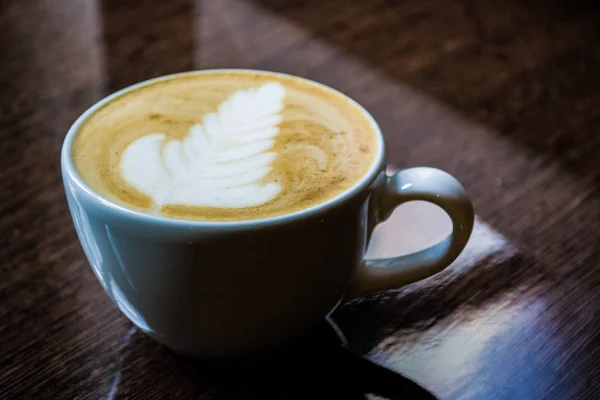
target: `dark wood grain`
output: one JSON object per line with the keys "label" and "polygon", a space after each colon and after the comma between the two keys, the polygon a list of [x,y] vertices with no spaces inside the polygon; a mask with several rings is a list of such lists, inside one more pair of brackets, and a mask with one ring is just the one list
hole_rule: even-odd
{"label": "dark wood grain", "polygon": [[[84,258],[69,217],[59,173],[59,149],[67,129],[79,114],[105,95],[140,80],[188,69],[227,67],[263,68],[309,77],[341,89],[366,106],[379,121],[388,142],[390,161],[397,167],[429,165],[444,169],[461,179],[474,199],[479,220],[468,248],[449,270],[401,290],[364,297],[339,309],[334,316],[348,339],[348,349],[421,385],[441,399],[595,399],[600,397],[600,135],[600,50],[600,9],[596,1],[402,1],[232,0],[108,1],[14,0],[0,3],[0,399],[311,398],[364,398],[365,393],[397,387],[408,399],[427,395],[401,378],[389,380],[368,364],[354,363],[325,328],[289,355],[240,367],[194,363],[176,356],[134,329],[105,295]],[[430,209],[405,210],[377,236],[377,251],[417,249],[447,222]],[[332,371],[342,371],[347,378],[336,378]]]}

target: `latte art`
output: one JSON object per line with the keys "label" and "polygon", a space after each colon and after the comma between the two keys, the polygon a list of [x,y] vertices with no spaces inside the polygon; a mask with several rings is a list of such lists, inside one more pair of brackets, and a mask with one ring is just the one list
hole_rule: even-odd
{"label": "latte art", "polygon": [[84,121],[73,139],[71,157],[78,174],[90,188],[110,201],[134,210],[171,218],[208,221],[233,221],[266,218],[285,214],[311,207],[332,198],[353,186],[373,164],[378,145],[376,129],[362,109],[343,95],[325,87],[303,79],[274,73],[245,71],[205,71],[171,76],[135,87],[115,97],[95,111]]}
{"label": "latte art", "polygon": [[281,184],[274,182],[260,183],[272,170],[271,163],[277,155],[270,151],[275,143],[275,137],[279,131],[278,126],[282,119],[280,112],[283,108],[284,89],[279,83],[266,83],[259,88],[236,92],[219,106],[218,111],[205,116],[202,124],[194,124],[190,129],[188,136],[182,140],[167,140],[164,133],[152,134],[139,138],[129,145],[122,156],[121,167],[124,179],[142,192],[152,197],[157,210],[166,204],[180,204],[191,206],[238,208],[262,205],[275,198],[281,192]]}

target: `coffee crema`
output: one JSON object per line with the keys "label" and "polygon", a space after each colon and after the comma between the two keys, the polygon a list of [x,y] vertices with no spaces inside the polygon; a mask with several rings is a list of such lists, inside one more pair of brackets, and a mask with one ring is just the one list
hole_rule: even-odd
{"label": "coffee crema", "polygon": [[369,119],[359,107],[337,92],[305,80],[286,75],[247,71],[212,71],[176,75],[139,86],[113,99],[89,116],[74,137],[71,155],[77,172],[92,189],[105,198],[137,211],[185,220],[224,221],[250,220],[287,214],[319,204],[343,192],[359,180],[373,163],[377,147],[376,133]]}

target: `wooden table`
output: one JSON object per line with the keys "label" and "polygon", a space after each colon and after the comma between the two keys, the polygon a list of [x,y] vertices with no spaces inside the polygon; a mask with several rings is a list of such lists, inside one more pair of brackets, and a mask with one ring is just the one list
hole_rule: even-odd
{"label": "wooden table", "polygon": [[[374,114],[386,135],[392,167],[428,165],[448,170],[463,182],[474,199],[478,220],[469,246],[453,266],[434,277],[401,290],[365,297],[339,309],[333,317],[347,338],[347,349],[407,378],[442,399],[600,399],[600,107],[600,11],[596,1],[415,1],[170,0],[166,1],[16,0],[0,2],[0,399],[323,398],[364,398],[366,392],[381,390],[394,398],[428,398],[398,375],[388,376],[342,351],[337,338],[326,326],[297,348],[304,354],[239,368],[182,360],[137,331],[108,299],[87,264],[70,220],[59,174],[59,148],[69,126],[87,107],[111,92],[141,80],[177,71],[219,67],[248,67],[287,72],[324,82],[353,96]],[[436,240],[449,226],[439,210],[417,203],[399,209],[390,223],[378,230],[373,255],[401,254]]]}

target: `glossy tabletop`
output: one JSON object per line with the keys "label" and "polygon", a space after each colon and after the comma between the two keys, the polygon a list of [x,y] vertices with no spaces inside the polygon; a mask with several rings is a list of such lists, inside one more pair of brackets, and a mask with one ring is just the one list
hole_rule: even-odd
{"label": "glossy tabletop", "polygon": [[[170,0],[166,1],[74,0],[0,0],[0,399],[100,399],[375,398],[429,398],[426,390],[441,399],[596,399],[600,397],[600,52],[600,7],[593,1],[356,0]],[[400,290],[366,296],[338,309],[332,317],[340,332],[327,323],[282,356],[235,366],[183,359],[158,345],[133,327],[102,290],[85,259],[68,213],[59,171],[59,151],[65,133],[77,116],[98,100],[116,90],[145,79],[179,71],[220,67],[259,68],[309,77],[342,90],[364,105],[377,118],[388,141],[390,168],[427,165],[444,169],[462,181],[473,199],[478,217],[474,233],[464,253],[450,268],[433,277]],[[372,256],[387,256],[420,249],[445,235],[449,222],[437,208],[416,202],[402,207],[375,233]]]}

